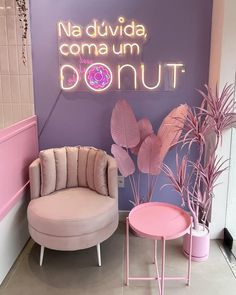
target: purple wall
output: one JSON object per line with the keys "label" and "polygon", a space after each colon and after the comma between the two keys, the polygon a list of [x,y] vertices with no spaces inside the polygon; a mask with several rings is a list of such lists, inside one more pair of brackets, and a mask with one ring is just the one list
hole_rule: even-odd
{"label": "purple wall", "polygon": [[[146,1],[138,0],[91,0],[87,1],[69,0],[31,0],[31,23],[35,108],[39,120],[40,144],[40,149],[68,145],[92,145],[110,152],[112,141],[110,134],[110,119],[112,109],[118,99],[126,98],[134,110],[137,118],[148,117],[152,122],[156,130],[164,117],[170,110],[180,104],[186,102],[190,105],[198,105],[200,97],[194,89],[203,87],[208,81],[212,0],[150,0]],[[57,29],[56,25],[59,20],[70,20],[75,23],[85,25],[95,18],[100,20],[105,19],[112,23],[121,15],[129,19],[135,18],[141,23],[145,24],[148,30],[150,39],[145,48],[142,58],[145,63],[174,62],[182,61],[186,68],[186,73],[179,86],[175,91],[109,91],[103,94],[95,94],[88,92],[60,93],[57,39]],[[175,203],[179,202],[172,193],[166,189],[160,192],[160,188],[166,181],[165,177],[161,175],[159,179],[156,194],[156,199]],[[127,209],[131,206],[128,201],[130,193],[128,182],[126,188],[120,190],[120,209]],[[174,152],[170,152],[166,160],[169,164],[173,162]]]}

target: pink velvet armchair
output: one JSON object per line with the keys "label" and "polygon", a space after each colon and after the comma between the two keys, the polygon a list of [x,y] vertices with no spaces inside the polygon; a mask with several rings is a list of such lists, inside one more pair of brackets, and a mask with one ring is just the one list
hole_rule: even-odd
{"label": "pink velvet armchair", "polygon": [[40,256],[40,266],[43,262],[44,250],[46,248],[58,250],[66,250],[71,251],[97,246],[98,265],[101,266],[101,262],[100,243],[110,237],[114,232],[118,225],[118,197],[117,166],[115,160],[103,151],[90,147],[64,147],[41,151],[38,158],[29,167],[31,198],[27,213],[29,230],[31,236],[34,241],[41,245]]}

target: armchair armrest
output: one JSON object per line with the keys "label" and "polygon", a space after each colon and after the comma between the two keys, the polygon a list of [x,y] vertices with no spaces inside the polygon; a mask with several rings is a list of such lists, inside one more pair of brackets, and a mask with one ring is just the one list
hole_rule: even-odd
{"label": "armchair armrest", "polygon": [[40,166],[40,162],[39,158],[34,161],[33,161],[29,167],[29,173],[30,187],[31,199],[37,198],[41,196],[41,175]]}
{"label": "armchair armrest", "polygon": [[108,188],[109,196],[112,198],[118,199],[118,171],[117,164],[114,158],[110,156],[108,156]]}

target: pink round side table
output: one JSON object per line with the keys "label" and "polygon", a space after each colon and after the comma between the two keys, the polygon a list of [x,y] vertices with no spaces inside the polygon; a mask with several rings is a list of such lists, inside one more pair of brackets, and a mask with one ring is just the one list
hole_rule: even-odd
{"label": "pink round side table", "polygon": [[[191,264],[192,248],[192,219],[190,215],[182,209],[176,206],[166,203],[152,202],[150,203],[146,203],[139,205],[132,209],[126,220],[126,285],[128,286],[130,280],[157,280],[158,282],[159,291],[160,295],[164,295],[164,280],[186,280],[186,284],[190,285]],[[156,276],[152,277],[130,277],[129,268],[129,226],[141,237],[154,240],[154,261],[156,269]],[[186,277],[165,277],[165,254],[166,240],[176,239],[186,234],[190,229],[190,237],[188,267],[188,272]],[[161,277],[159,274],[157,259],[157,240],[162,240],[162,266]]]}

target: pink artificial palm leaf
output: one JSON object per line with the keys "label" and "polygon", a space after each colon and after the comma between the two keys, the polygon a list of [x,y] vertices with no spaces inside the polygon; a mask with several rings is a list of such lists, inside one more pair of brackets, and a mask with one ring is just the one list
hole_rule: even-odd
{"label": "pink artificial palm leaf", "polygon": [[207,119],[202,117],[204,116],[201,111],[193,109],[193,110],[189,108],[187,114],[183,130],[183,136],[179,140],[183,143],[183,147],[188,144],[189,150],[190,150],[193,143],[198,143],[200,147],[201,151],[200,150],[200,155],[201,157],[203,151],[202,150],[206,142],[206,137],[208,134],[209,129],[211,129],[211,126]]}
{"label": "pink artificial palm leaf", "polygon": [[229,160],[222,161],[222,157],[218,159],[219,158],[215,155],[211,155],[208,159],[207,163],[203,166],[200,162],[196,163],[191,162],[195,170],[199,172],[199,176],[205,191],[207,191],[209,195],[210,194],[212,193],[215,186],[218,178],[228,167],[225,167],[225,165],[228,161]]}
{"label": "pink artificial palm leaf", "polygon": [[233,96],[234,94],[234,85],[225,85],[220,95],[217,90],[215,94],[211,88],[205,85],[207,93],[200,91],[198,92],[203,96],[203,101],[201,109],[204,114],[209,117],[210,121],[211,121],[216,133],[218,140],[220,136],[221,137],[223,130],[228,128],[232,126],[232,124],[236,122],[234,108],[235,110],[235,101]]}
{"label": "pink artificial palm leaf", "polygon": [[135,166],[132,159],[131,158],[127,152],[121,147],[115,144],[113,144],[111,148],[111,152],[116,160],[120,173],[125,177],[126,177],[133,174],[135,171]]}
{"label": "pink artificial palm leaf", "polygon": [[142,119],[138,121],[138,125],[140,133],[140,141],[137,146],[136,146],[133,148],[131,148],[131,152],[136,155],[138,155],[139,150],[144,140],[150,135],[154,133],[152,125],[149,119],[145,118]]}
{"label": "pink artificial palm leaf", "polygon": [[222,161],[222,156],[219,160],[213,153],[208,159],[207,163],[203,166],[200,162],[196,163],[192,163],[193,169],[194,167],[196,174],[197,172],[197,177],[196,181],[197,181],[199,185],[198,186],[199,188],[195,195],[197,199],[193,201],[201,208],[201,221],[204,225],[206,222],[211,205],[213,196],[213,190],[216,185],[217,185],[217,181],[218,177],[228,168],[225,165],[227,161]]}
{"label": "pink artificial palm leaf", "polygon": [[160,173],[161,163],[160,154],[161,146],[161,142],[159,137],[154,134],[153,134],[149,136],[148,136],[143,142],[139,150],[137,161],[138,167],[141,172],[150,174],[151,175],[157,175]]}
{"label": "pink artificial palm leaf", "polygon": [[185,122],[185,118],[187,117],[188,108],[187,104],[184,104],[174,109],[166,116],[161,125],[159,129],[157,134],[160,138],[162,145],[160,153],[160,157],[161,157],[163,161],[167,153],[171,147],[178,143],[180,137],[182,132],[183,127]]}
{"label": "pink artificial palm leaf", "polygon": [[112,112],[111,123],[111,134],[114,141],[117,145],[127,148],[131,148],[136,146],[139,143],[140,139],[140,134],[138,124],[132,109],[126,100],[119,100],[116,104]]}
{"label": "pink artificial palm leaf", "polygon": [[182,206],[186,205],[185,204],[185,198],[186,192],[188,188],[189,177],[187,175],[187,165],[188,161],[187,156],[183,157],[180,163],[179,162],[179,157],[177,153],[176,154],[176,173],[173,172],[172,169],[165,164],[163,166],[163,170],[164,172],[170,180],[172,182],[169,184],[163,185],[162,188],[168,185],[172,186],[177,193],[179,193],[180,196],[182,200]]}

